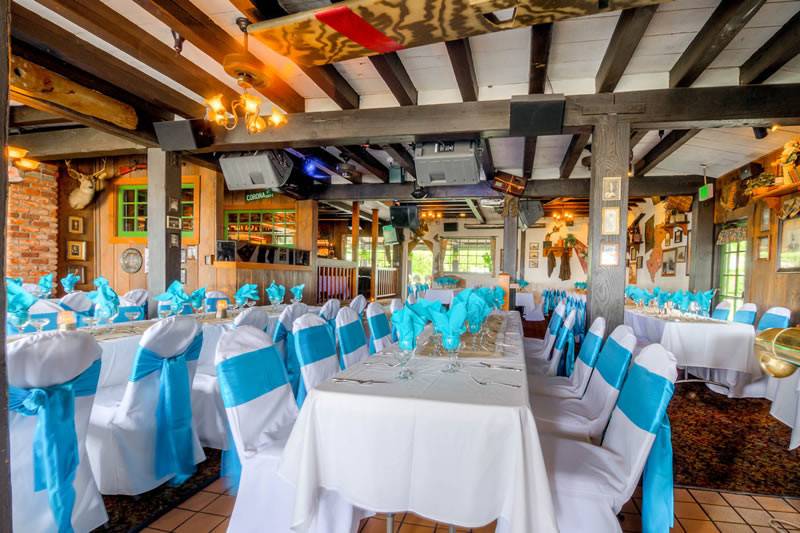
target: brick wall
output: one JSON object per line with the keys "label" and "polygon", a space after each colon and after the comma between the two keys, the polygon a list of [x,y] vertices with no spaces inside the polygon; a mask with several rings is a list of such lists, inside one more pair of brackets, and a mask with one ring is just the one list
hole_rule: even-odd
{"label": "brick wall", "polygon": [[55,167],[48,167],[44,171],[22,172],[23,182],[9,184],[8,197],[7,241],[6,256],[6,275],[10,277],[21,277],[27,282],[35,282],[43,275],[57,271],[58,264],[58,185]]}

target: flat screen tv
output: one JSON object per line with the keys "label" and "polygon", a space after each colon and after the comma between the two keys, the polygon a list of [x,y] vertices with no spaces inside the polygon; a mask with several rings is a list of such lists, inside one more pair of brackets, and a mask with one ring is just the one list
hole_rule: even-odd
{"label": "flat screen tv", "polygon": [[384,244],[397,244],[398,242],[397,233],[396,228],[392,225],[385,225],[382,230],[383,232],[383,240]]}

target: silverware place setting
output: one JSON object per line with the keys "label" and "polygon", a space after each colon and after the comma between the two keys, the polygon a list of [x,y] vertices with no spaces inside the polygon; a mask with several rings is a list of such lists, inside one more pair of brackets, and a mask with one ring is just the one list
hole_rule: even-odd
{"label": "silverware place setting", "polygon": [[470,374],[471,379],[480,386],[497,385],[504,386],[517,389],[521,388],[521,385],[501,382],[489,380],[480,380]]}

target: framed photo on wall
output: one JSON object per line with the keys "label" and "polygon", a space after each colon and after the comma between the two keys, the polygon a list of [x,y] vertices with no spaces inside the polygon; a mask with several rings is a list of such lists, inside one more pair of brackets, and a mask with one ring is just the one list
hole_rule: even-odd
{"label": "framed photo on wall", "polygon": [[757,259],[763,261],[769,260],[770,252],[770,240],[769,236],[763,236],[757,238]]}
{"label": "framed photo on wall", "polygon": [[687,250],[686,246],[684,246],[676,249],[676,262],[679,263],[686,263],[686,256]]}
{"label": "framed photo on wall", "polygon": [[68,233],[73,234],[84,234],[84,221],[83,217],[77,216],[68,216]]}
{"label": "framed photo on wall", "polygon": [[604,207],[602,210],[602,220],[601,235],[617,235],[620,231],[620,207]]}
{"label": "framed photo on wall", "polygon": [[619,265],[619,245],[616,243],[602,243],[601,246],[600,262],[601,266],[615,266]]}
{"label": "framed photo on wall", "polygon": [[771,213],[771,208],[762,202],[760,210],[759,223],[759,232],[763,233],[767,233],[770,231]]}
{"label": "framed photo on wall", "polygon": [[653,249],[654,245],[655,237],[655,228],[654,215],[645,221],[645,232],[644,236],[645,242],[645,253],[646,253]]}
{"label": "framed photo on wall", "polygon": [[79,277],[78,284],[83,284],[87,283],[86,276],[86,268],[81,265],[68,265],[66,268],[66,274],[73,274]]}
{"label": "framed photo on wall", "polygon": [[674,277],[676,274],[676,263],[677,265],[676,249],[672,249],[664,250],[662,258],[662,277]]}
{"label": "framed photo on wall", "polygon": [[778,232],[778,243],[777,272],[800,272],[800,217],[797,217],[780,221]]}
{"label": "framed photo on wall", "polygon": [[66,259],[68,260],[85,261],[87,257],[87,241],[76,241],[68,240],[67,243]]}
{"label": "framed photo on wall", "polygon": [[602,197],[603,201],[619,201],[621,197],[621,177],[604,177],[602,181]]}

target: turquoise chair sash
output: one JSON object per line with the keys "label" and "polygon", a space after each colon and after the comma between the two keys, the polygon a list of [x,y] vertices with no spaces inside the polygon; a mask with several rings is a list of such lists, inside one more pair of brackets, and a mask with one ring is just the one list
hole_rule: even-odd
{"label": "turquoise chair sash", "polygon": [[788,328],[790,320],[788,316],[779,315],[770,313],[767,313],[762,316],[758,323],[756,330],[759,332],[765,329],[774,328]]}
{"label": "turquoise chair sash", "polygon": [[370,330],[370,353],[375,353],[374,339],[380,339],[392,334],[388,319],[384,313],[370,316],[367,319]]}
{"label": "turquoise chair sash", "polygon": [[756,313],[755,311],[742,310],[738,310],[734,315],[733,321],[738,323],[742,323],[752,325],[755,323]]}
{"label": "turquoise chair sash", "polygon": [[596,365],[596,369],[605,380],[609,384],[616,389],[620,389],[625,378],[632,353],[616,342],[613,338],[609,337],[599,355]]}
{"label": "turquoise chair sash", "polygon": [[581,346],[578,356],[579,359],[590,368],[594,368],[599,354],[602,343],[602,338],[590,332],[586,336]]}
{"label": "turquoise chair sash", "polygon": [[560,328],[563,322],[563,317],[558,314],[553,314],[548,325],[549,330],[552,336],[557,335]]}
{"label": "turquoise chair sash", "polygon": [[301,382],[300,367],[299,361],[296,352],[293,333],[280,321],[278,321],[273,335],[273,342],[277,343],[281,341],[285,342],[286,361],[284,362],[288,376],[289,382],[292,388],[293,393],[297,396]]}
{"label": "turquoise chair sash", "polygon": [[78,444],[74,418],[75,414],[74,401],[76,397],[95,395],[100,374],[101,362],[98,358],[89,368],[73,379],[63,384],[47,387],[26,389],[8,386],[8,408],[25,416],[37,416],[33,445],[34,491],[38,492],[47,488],[50,507],[59,533],[73,533],[71,518],[76,496],[73,484],[79,460]]}
{"label": "turquoise chair sash", "polygon": [[572,374],[574,367],[575,355],[574,350],[575,346],[575,342],[573,330],[564,326],[561,330],[558,338],[555,344],[555,348],[559,350],[561,355],[557,370],[557,375],[560,376],[568,377]]}
{"label": "turquoise chair sash", "polygon": [[345,370],[344,355],[352,353],[363,346],[368,345],[363,327],[359,319],[337,328],[341,355],[340,360],[340,369]]}
{"label": "turquoise chair sash", "polygon": [[714,310],[712,314],[712,318],[718,320],[728,320],[730,313],[730,308],[723,307],[721,308],[719,307]]}
{"label": "turquoise chair sash", "polygon": [[[143,308],[140,306],[123,306],[118,309],[118,314],[113,322],[116,323],[122,323],[131,321],[144,320],[145,318],[145,314]],[[126,313],[133,313],[137,313],[137,316],[131,320],[127,318]]]}
{"label": "turquoise chair sash", "polygon": [[159,396],[156,411],[155,477],[160,478],[174,473],[171,484],[178,485],[187,479],[195,472],[191,401],[191,387],[187,363],[198,359],[202,345],[203,335],[201,331],[184,351],[171,357],[162,357],[143,346],[139,346],[129,381],[134,382],[160,370]]}
{"label": "turquoise chair sash", "polygon": [[[294,337],[295,350],[300,367],[307,366],[327,358],[336,356],[336,349],[333,343],[326,326],[313,326],[307,328],[301,329]],[[306,388],[304,379],[300,379],[298,390],[296,397],[298,407],[301,407],[308,392]]]}

